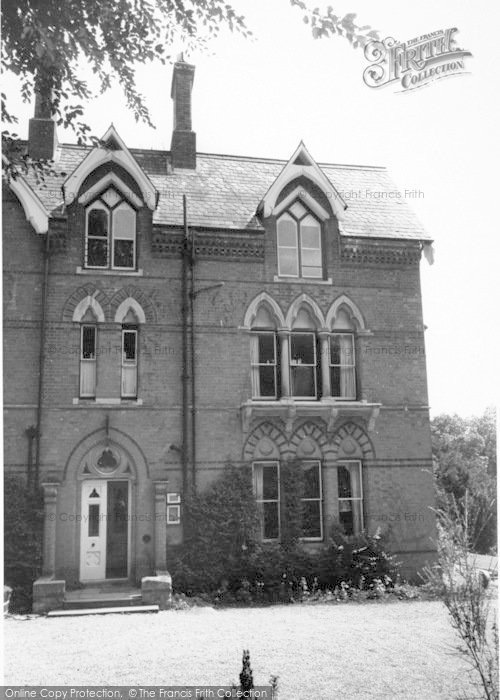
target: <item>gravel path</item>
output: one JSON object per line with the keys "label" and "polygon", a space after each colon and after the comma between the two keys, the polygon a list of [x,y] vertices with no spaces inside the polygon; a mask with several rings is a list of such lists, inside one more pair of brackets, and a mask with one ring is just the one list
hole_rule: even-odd
{"label": "gravel path", "polygon": [[318,700],[337,698],[389,698],[426,700],[456,698],[467,688],[467,666],[454,651],[456,641],[443,605],[439,601],[385,604],[305,605],[216,610],[200,608],[151,614],[92,616],[81,618],[6,618],[4,627],[6,684],[175,685],[187,684],[222,685],[237,680],[241,667],[242,648],[249,648],[255,684],[265,684],[272,673],[279,676],[280,698]]}

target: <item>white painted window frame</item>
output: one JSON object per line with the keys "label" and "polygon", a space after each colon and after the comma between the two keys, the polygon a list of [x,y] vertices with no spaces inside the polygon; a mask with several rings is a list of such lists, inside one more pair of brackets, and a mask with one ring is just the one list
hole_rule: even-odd
{"label": "white painted window frame", "polygon": [[[79,379],[79,397],[83,399],[95,399],[96,395],[97,375],[97,325],[90,323],[82,323],[80,327],[80,356]],[[84,329],[86,328],[92,328],[94,331],[94,358],[91,359],[83,357],[83,343]],[[92,393],[85,393],[82,391],[83,367],[89,365],[94,367],[94,385]]]}
{"label": "white painted window frame", "polygon": [[302,460],[302,467],[314,465],[318,467],[319,495],[317,498],[301,498],[301,502],[319,502],[320,535],[319,537],[301,537],[300,540],[306,542],[316,542],[323,541],[324,536],[323,521],[323,498],[322,475],[322,467],[321,460],[317,459],[310,460]]}
{"label": "white painted window frame", "polygon": [[[323,244],[322,237],[322,224],[311,212],[306,209],[306,213],[299,219],[291,212],[290,208],[285,209],[276,220],[276,235],[278,268],[278,278],[284,278],[305,280],[322,281],[324,273]],[[303,275],[303,250],[318,250],[318,248],[311,248],[304,246],[302,241],[301,222],[308,217],[310,217],[317,223],[319,230],[319,251],[321,263],[320,272],[319,276]],[[296,238],[296,246],[284,246],[279,244],[279,222],[285,216],[291,217],[295,225]],[[295,250],[297,258],[297,274],[286,274],[281,272],[281,264],[280,249],[289,250]],[[303,206],[303,202],[299,200],[294,200],[299,202]]]}
{"label": "white painted window frame", "polygon": [[330,338],[337,336],[349,336],[351,340],[352,356],[353,361],[352,364],[332,363],[331,352],[331,340],[328,344],[328,357],[330,372],[330,378],[332,374],[332,368],[338,367],[341,371],[343,368],[348,368],[353,370],[354,376],[354,396],[349,396],[335,395],[333,392],[333,384],[331,380],[331,393],[333,398],[341,400],[356,400],[357,396],[357,380],[356,355],[356,347],[355,336],[352,331],[335,331],[330,334]]}
{"label": "white painted window frame", "polygon": [[[281,538],[281,494],[280,471],[280,464],[279,460],[255,460],[252,465],[252,470],[254,494],[258,505],[263,507],[260,508],[261,516],[261,538],[263,542],[279,542]],[[276,467],[277,473],[277,477],[278,495],[277,499],[266,499],[257,497],[257,476],[256,472],[258,467],[265,468]],[[264,519],[263,515],[264,511],[263,506],[264,503],[277,503],[278,531],[278,538],[268,538],[264,537]]]}
{"label": "white painted window frame", "polygon": [[[360,496],[353,496],[349,498],[343,498],[339,497],[337,501],[348,501],[352,502],[355,501],[359,502],[360,508],[360,516],[361,528],[359,532],[354,531],[353,534],[355,536],[360,534],[364,529],[364,510],[363,479],[362,460],[355,460],[343,459],[338,461],[337,467],[343,466],[349,468],[357,464],[358,472]],[[351,477],[351,487],[353,482]]]}
{"label": "white painted window frame", "polygon": [[[297,220],[291,215],[289,211],[285,211],[277,220],[276,225],[278,269],[278,275],[283,278],[289,278],[296,279],[300,278],[300,256],[299,249],[300,245],[299,240],[299,226]],[[286,246],[280,245],[279,236],[279,224],[281,219],[286,216],[289,216],[292,220],[295,226],[295,246]],[[294,250],[296,254],[296,266],[297,274],[282,273],[281,269],[281,261],[280,250]]]}
{"label": "white painted window frame", "polygon": [[[261,330],[257,329],[252,331],[251,340],[251,370],[252,374],[256,375],[257,379],[252,378],[252,398],[263,400],[276,400],[278,396],[278,372],[277,343],[276,332],[271,330]],[[254,391],[254,386],[260,386],[260,373],[261,367],[268,368],[272,366],[274,370],[274,387],[275,391],[273,396],[262,396],[259,391]],[[274,363],[263,363],[259,362],[259,335],[270,335],[273,337],[274,355]]]}
{"label": "white painted window frame", "polygon": [[[121,399],[136,399],[138,394],[138,370],[139,338],[138,329],[126,328],[122,328],[122,354],[121,377]],[[134,360],[127,360],[125,357],[125,334],[135,334],[135,356]],[[125,370],[129,369],[134,367],[135,371],[135,392],[129,394],[124,391],[125,379]]]}
{"label": "white painted window frame", "polygon": [[[288,361],[289,365],[288,369],[289,373],[290,393],[293,398],[301,400],[318,400],[318,384],[317,377],[318,369],[317,336],[314,331],[302,330],[290,331],[289,344],[289,350]],[[308,335],[313,337],[314,360],[314,364],[297,362],[292,360],[292,339],[294,335]],[[292,368],[295,367],[313,367],[314,389],[314,395],[301,396],[294,393],[294,386]]]}
{"label": "white painted window frame", "polygon": [[[136,272],[137,266],[137,211],[120,195],[121,199],[113,208],[109,208],[102,200],[98,199],[88,206],[85,211],[85,239],[84,262],[83,270],[112,271],[131,273]],[[105,211],[107,215],[107,261],[105,266],[88,265],[89,220],[90,212],[96,209]],[[124,239],[116,235],[114,221],[114,211],[124,202],[131,210],[134,216],[134,239]],[[127,267],[116,266],[113,264],[114,258],[114,248],[116,240],[133,240],[133,267]],[[100,237],[90,236],[91,239],[104,240]]]}
{"label": "white painted window frame", "polygon": [[[135,210],[127,201],[123,199],[110,211],[111,219],[111,248],[110,269],[121,271],[135,271],[137,262],[136,263],[137,235],[137,214]],[[128,238],[123,238],[117,235],[115,228],[115,219],[114,214],[122,204],[126,204],[134,216],[134,235],[132,239]],[[133,240],[133,265],[130,267],[117,266],[113,264],[115,249],[115,242],[121,240]]]}
{"label": "white painted window frame", "polygon": [[[110,263],[110,236],[111,220],[109,208],[101,201],[95,201],[86,209],[85,216],[85,243],[84,260],[86,269],[97,270],[108,270]],[[95,210],[105,211],[107,218],[107,256],[106,265],[99,266],[95,265],[88,265],[88,259],[89,239],[96,240],[103,240],[103,237],[91,236],[89,234],[89,221],[90,213]]]}

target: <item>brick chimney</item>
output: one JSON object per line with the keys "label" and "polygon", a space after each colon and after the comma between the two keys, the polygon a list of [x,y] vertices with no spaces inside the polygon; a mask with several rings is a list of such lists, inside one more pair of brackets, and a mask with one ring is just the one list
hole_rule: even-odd
{"label": "brick chimney", "polygon": [[41,92],[35,92],[35,109],[34,118],[29,120],[28,152],[32,159],[54,159],[58,142],[56,130],[56,124],[52,115],[50,99],[46,95]]}
{"label": "brick chimney", "polygon": [[196,169],[196,133],[192,130],[191,109],[191,94],[195,67],[185,62],[182,53],[174,66],[171,91],[171,96],[173,100],[174,116],[174,128],[171,143],[171,159],[173,168],[183,168]]}

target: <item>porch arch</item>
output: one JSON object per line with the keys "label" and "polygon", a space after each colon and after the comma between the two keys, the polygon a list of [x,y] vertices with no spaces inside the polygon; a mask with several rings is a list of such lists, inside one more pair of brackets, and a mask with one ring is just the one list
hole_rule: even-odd
{"label": "porch arch", "polygon": [[[150,478],[147,461],[142,451],[136,442],[122,431],[110,427],[106,433],[104,428],[93,431],[86,436],[74,447],[67,460],[64,468],[63,477],[64,482],[75,482],[85,477],[83,473],[85,457],[95,450],[103,450],[115,448],[129,457],[130,471],[127,477],[139,481]],[[104,472],[101,478],[108,478]],[[93,478],[99,478],[96,473]]]}

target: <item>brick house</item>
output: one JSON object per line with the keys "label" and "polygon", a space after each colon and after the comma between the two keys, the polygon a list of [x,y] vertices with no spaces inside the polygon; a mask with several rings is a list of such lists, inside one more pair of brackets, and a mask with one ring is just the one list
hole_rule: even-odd
{"label": "brick house", "polygon": [[169,546],[182,543],[182,501],[189,488],[203,489],[229,462],[252,465],[256,498],[262,509],[262,540],[280,540],[280,463],[298,459],[305,478],[303,539],[308,548],[324,541],[334,522],[348,533],[388,531],[392,548],[410,575],[434,554],[433,485],[419,269],[422,251],[431,242],[382,167],[318,164],[302,142],[288,161],[198,153],[191,121],[191,92],[195,68],[181,60],[175,64],[172,85],[174,128],[170,151],[129,149],[112,125],[95,148],[58,143],[49,109],[39,95],[30,125],[28,148],[33,157],[54,158],[56,173],[41,183],[21,177],[4,186],[4,328],[5,468],[43,486],[45,509],[43,575],[34,588],[35,610],[59,606],[66,590],[82,583],[123,580],[140,585],[141,579],[167,571]]}

